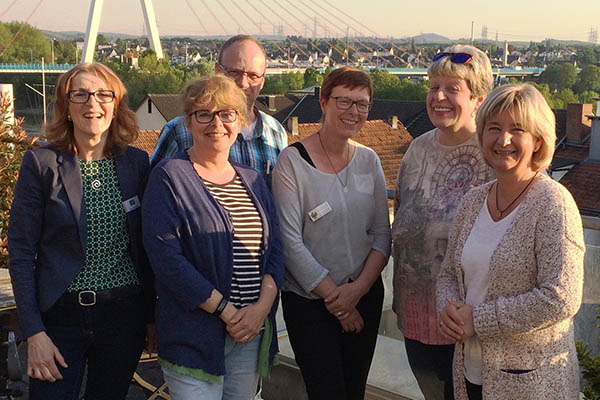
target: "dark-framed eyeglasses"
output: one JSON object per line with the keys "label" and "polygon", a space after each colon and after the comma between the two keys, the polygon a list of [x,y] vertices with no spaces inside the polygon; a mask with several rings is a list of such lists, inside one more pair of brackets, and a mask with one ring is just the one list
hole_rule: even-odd
{"label": "dark-framed eyeglasses", "polygon": [[99,103],[109,103],[113,101],[115,97],[114,91],[110,90],[99,90],[92,92],[80,89],[76,90],[70,90],[67,94],[70,101],[77,104],[83,104],[88,102],[90,96],[94,96],[95,100]]}
{"label": "dark-framed eyeglasses", "polygon": [[466,53],[457,53],[447,52],[443,52],[438,54],[433,58],[433,62],[436,62],[440,60],[445,57],[450,57],[450,61],[456,64],[463,64],[467,63],[471,61],[473,57],[473,55]]}
{"label": "dark-framed eyeglasses", "polygon": [[266,70],[263,74],[259,74],[255,72],[249,71],[245,71],[226,67],[220,63],[216,63],[225,73],[228,76],[235,80],[239,80],[242,76],[246,75],[249,82],[252,83],[258,83],[266,75]]}
{"label": "dark-framed eyeglasses", "polygon": [[193,114],[197,123],[204,124],[211,123],[214,119],[215,115],[218,115],[222,123],[231,123],[235,122],[238,118],[238,111],[230,109],[220,110],[212,112],[207,110],[196,110],[190,114]]}
{"label": "dark-framed eyeglasses", "polygon": [[335,99],[337,108],[341,110],[347,110],[351,108],[353,104],[356,104],[357,111],[361,113],[368,113],[372,107],[372,103],[364,100],[355,101],[349,98],[340,96],[330,96],[330,98]]}

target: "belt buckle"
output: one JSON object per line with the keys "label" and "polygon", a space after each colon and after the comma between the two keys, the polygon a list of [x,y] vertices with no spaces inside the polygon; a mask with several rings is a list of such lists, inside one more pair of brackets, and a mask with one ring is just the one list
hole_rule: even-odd
{"label": "belt buckle", "polygon": [[[78,301],[79,305],[87,307],[90,306],[94,306],[96,303],[96,293],[95,291],[87,290],[83,290],[85,291],[80,291],[78,294]],[[91,301],[84,301],[88,299],[83,296],[87,297],[87,295],[91,295]]]}

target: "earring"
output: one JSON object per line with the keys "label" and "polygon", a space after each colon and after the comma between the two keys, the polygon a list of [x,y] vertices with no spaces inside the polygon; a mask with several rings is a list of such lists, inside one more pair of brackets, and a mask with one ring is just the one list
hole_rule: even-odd
{"label": "earring", "polygon": [[70,121],[72,120],[70,115],[67,115],[67,120]]}

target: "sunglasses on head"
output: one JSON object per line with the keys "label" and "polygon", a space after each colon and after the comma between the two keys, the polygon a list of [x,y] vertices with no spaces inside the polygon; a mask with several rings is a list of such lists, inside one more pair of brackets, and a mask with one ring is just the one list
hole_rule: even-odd
{"label": "sunglasses on head", "polygon": [[433,58],[433,62],[436,62],[440,60],[445,57],[450,57],[450,61],[457,64],[463,64],[467,63],[472,60],[473,56],[471,54],[465,53],[459,53],[443,52],[438,54]]}

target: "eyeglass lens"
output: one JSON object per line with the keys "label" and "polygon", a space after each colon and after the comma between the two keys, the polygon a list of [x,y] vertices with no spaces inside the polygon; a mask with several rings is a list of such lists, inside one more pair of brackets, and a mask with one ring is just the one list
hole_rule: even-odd
{"label": "eyeglass lens", "polygon": [[194,112],[197,123],[209,123],[213,121],[215,115],[218,115],[221,122],[226,123],[231,123],[237,121],[237,112],[234,110],[221,110],[212,112],[204,110],[198,110]]}
{"label": "eyeglass lens", "polygon": [[90,96],[94,96],[95,100],[99,103],[108,103],[113,101],[115,96],[114,92],[110,90],[99,90],[94,92],[90,92],[83,90],[74,90],[68,92],[68,96],[70,100],[74,103],[80,103],[80,104],[88,102]]}
{"label": "eyeglass lens", "polygon": [[368,112],[370,109],[370,103],[365,101],[354,101],[348,98],[344,97],[336,97],[336,103],[338,108],[342,110],[346,110],[352,107],[353,103],[357,105],[357,110],[360,112]]}

